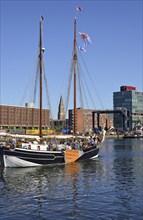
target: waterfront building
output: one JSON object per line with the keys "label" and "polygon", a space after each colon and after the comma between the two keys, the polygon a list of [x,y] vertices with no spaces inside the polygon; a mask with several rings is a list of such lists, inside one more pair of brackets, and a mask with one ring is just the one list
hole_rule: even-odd
{"label": "waterfront building", "polygon": [[[120,89],[120,91],[116,92],[113,93],[113,106],[114,110],[120,109],[124,109],[128,111],[128,113],[127,117],[129,130],[132,130],[133,126],[139,122],[141,122],[142,125],[143,123],[143,92],[140,92],[136,90],[136,87],[128,86],[121,86]],[[123,126],[123,121],[119,114],[114,114],[114,125],[118,130],[122,130]]]}
{"label": "waterfront building", "polygon": [[[39,128],[40,112],[39,108],[35,108],[33,103],[26,103],[25,107],[11,106],[4,105],[0,105],[0,125],[1,129],[10,129],[8,128],[15,129],[37,129]],[[43,129],[47,129],[50,125],[50,111],[47,109],[42,109],[42,121]]]}
{"label": "waterfront building", "polygon": [[[92,113],[92,112],[96,110],[91,109],[87,109],[77,108],[76,111],[76,131],[80,133],[82,133],[91,132],[93,128]],[[100,126],[103,127],[107,126],[109,128],[112,124],[113,126],[112,122],[113,122],[111,118],[108,114],[100,114]],[[69,118],[68,116],[69,122],[69,128],[72,129],[73,129],[74,121],[74,114],[73,109],[70,109],[69,112]],[[94,122],[95,127],[97,127],[98,126],[97,113],[95,113]]]}

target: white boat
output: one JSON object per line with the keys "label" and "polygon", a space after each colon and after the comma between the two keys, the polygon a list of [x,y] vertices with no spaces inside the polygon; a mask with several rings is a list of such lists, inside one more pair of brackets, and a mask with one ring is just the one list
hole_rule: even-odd
{"label": "white boat", "polygon": [[143,138],[143,125],[140,124],[142,123],[137,123],[134,127],[132,131],[125,134],[123,138]]}

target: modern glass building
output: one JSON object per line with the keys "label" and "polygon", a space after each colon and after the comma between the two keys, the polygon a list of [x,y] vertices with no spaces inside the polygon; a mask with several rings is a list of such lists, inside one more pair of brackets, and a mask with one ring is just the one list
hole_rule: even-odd
{"label": "modern glass building", "polygon": [[[128,122],[128,126],[129,130],[132,130],[133,126],[139,122],[142,124],[143,124],[143,92],[140,92],[136,91],[136,88],[131,86],[121,86],[119,92],[114,92],[113,95],[113,106],[114,110],[120,109],[124,109],[128,111],[129,115],[127,115],[126,119]],[[116,114],[114,116],[114,125],[118,130],[122,130],[123,126],[123,120],[121,116],[122,115]]]}

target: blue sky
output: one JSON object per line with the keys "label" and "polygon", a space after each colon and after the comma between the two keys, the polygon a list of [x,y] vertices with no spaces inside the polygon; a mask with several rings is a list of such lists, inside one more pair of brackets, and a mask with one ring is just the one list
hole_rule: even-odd
{"label": "blue sky", "polygon": [[[0,83],[0,104],[13,105],[20,105],[21,103],[30,101],[30,96],[32,96],[32,92],[34,77],[36,69],[38,53],[39,35],[39,22],[41,14],[44,18],[43,25],[43,45],[46,49],[44,55],[44,61],[45,71],[48,82],[49,95],[52,109],[52,113],[56,119],[60,96],[66,94],[67,75],[69,74],[73,47],[73,27],[74,17],[77,16],[77,41],[80,46],[82,42],[78,32],[83,32],[88,34],[92,40],[92,44],[87,47],[87,52],[81,54],[83,58],[90,76],[90,80],[86,79],[92,94],[95,102],[94,108],[99,109],[113,109],[113,92],[118,91],[122,85],[136,86],[138,92],[143,90],[142,45],[143,34],[142,29],[142,20],[143,16],[142,11],[142,0],[121,1],[97,0],[75,1],[68,0],[62,1],[25,1],[1,0],[1,44],[0,50],[1,60]],[[84,11],[77,13],[76,6],[82,7]],[[73,98],[71,97],[68,108],[72,108]],[[46,109],[47,104],[44,98],[43,105]],[[92,103],[89,101],[88,107],[93,108]],[[26,93],[26,87],[30,90]]]}

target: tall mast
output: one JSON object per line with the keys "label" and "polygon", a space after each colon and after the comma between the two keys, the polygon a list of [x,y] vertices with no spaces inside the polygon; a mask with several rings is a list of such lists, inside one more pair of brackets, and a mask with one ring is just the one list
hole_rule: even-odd
{"label": "tall mast", "polygon": [[43,54],[42,47],[42,22],[43,18],[41,15],[40,20],[40,43],[39,48],[40,46],[39,50],[40,48],[39,58],[40,72],[40,123],[39,130],[40,128],[39,134],[41,138],[42,136],[42,64],[43,66],[42,61],[42,52]]}
{"label": "tall mast", "polygon": [[77,58],[76,43],[76,18],[75,16],[74,23],[74,54],[73,58],[74,64],[74,125],[73,134],[76,135],[76,74],[77,62]]}

